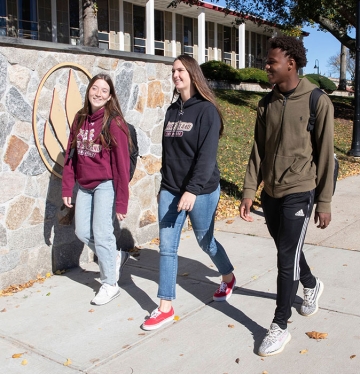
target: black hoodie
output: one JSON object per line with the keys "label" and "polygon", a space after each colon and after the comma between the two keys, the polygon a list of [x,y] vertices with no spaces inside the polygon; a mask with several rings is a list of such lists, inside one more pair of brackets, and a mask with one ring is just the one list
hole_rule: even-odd
{"label": "black hoodie", "polygon": [[174,193],[183,193],[187,191],[196,195],[207,194],[215,191],[218,186],[220,179],[220,173],[216,161],[219,138],[219,134],[221,123],[219,115],[214,105],[210,102],[206,100],[200,95],[196,94],[185,102],[182,108],[182,103],[180,98],[169,107],[166,114],[164,124],[162,160],[162,167],[161,171],[162,177],[161,188],[168,190]]}

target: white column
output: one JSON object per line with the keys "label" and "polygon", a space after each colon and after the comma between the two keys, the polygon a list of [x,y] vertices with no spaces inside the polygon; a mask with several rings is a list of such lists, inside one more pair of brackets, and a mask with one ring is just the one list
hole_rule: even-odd
{"label": "white column", "polygon": [[243,23],[239,25],[239,29],[238,31],[239,33],[238,38],[239,46],[238,44],[239,56],[239,68],[245,68],[245,23]]}
{"label": "white column", "polygon": [[205,26],[205,13],[203,9],[201,9],[199,14],[198,17],[198,63],[201,64],[205,62],[205,31],[206,33]]}
{"label": "white column", "polygon": [[252,36],[252,32],[249,31],[248,49],[248,66],[246,67],[251,67],[251,44]]}
{"label": "white column", "polygon": [[124,51],[125,50],[124,31],[124,9],[123,0],[119,0],[119,49],[120,51]]}
{"label": "white column", "polygon": [[176,13],[174,12],[172,12],[172,39],[171,43],[172,51],[172,57],[176,58],[177,57],[176,44]]}
{"label": "white column", "polygon": [[214,60],[218,60],[218,31],[217,24],[215,21],[214,26],[214,52],[213,50],[214,54]]}
{"label": "white column", "polygon": [[154,0],[148,0],[146,3],[146,54],[149,54],[154,55],[155,53],[155,43],[154,16]]}
{"label": "white column", "polygon": [[57,42],[57,23],[56,4],[56,0],[51,0],[51,13],[52,31],[52,42]]}

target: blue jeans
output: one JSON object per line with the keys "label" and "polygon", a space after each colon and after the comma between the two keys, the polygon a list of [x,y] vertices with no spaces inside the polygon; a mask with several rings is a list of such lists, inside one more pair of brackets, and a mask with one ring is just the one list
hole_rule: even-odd
{"label": "blue jeans", "polygon": [[113,224],[115,217],[115,193],[112,179],[99,184],[96,188],[90,190],[79,187],[75,207],[75,235],[92,250],[97,255],[100,272],[100,279],[102,283],[106,283],[112,285],[116,285],[116,258],[117,254],[116,241]]}
{"label": "blue jeans", "polygon": [[181,211],[177,212],[177,205],[182,195],[172,193],[166,190],[161,190],[160,194],[158,211],[159,215],[160,257],[158,298],[168,300],[173,300],[176,296],[176,281],[178,265],[178,258],[177,254],[181,233],[187,214],[188,214],[198,243],[204,252],[208,254],[220,273],[224,275],[230,274],[234,269],[223,247],[214,237],[214,226],[215,214],[220,194],[220,185],[215,191],[209,194],[197,195],[194,206],[191,212]]}

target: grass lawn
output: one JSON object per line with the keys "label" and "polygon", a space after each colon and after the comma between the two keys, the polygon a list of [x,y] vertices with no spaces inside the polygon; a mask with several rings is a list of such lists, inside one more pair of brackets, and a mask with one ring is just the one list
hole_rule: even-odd
{"label": "grass lawn", "polygon": [[[221,138],[218,153],[218,161],[221,174],[221,183],[222,191],[219,205],[217,213],[217,219],[222,219],[238,215],[238,207],[240,202],[245,172],[253,141],[253,132],[255,123],[257,103],[264,95],[264,93],[251,92],[247,91],[223,90],[215,90],[225,121],[225,128],[223,137]],[[339,161],[339,179],[352,175],[360,173],[360,161],[346,154],[351,149],[354,107],[351,98],[344,97],[330,96],[333,102],[335,111],[335,118],[334,149]]]}

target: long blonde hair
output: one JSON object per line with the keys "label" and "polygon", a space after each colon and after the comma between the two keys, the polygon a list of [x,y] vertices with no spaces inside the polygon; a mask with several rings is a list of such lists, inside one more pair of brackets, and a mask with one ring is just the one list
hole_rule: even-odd
{"label": "long blonde hair", "polygon": [[[192,83],[199,94],[206,100],[212,103],[215,107],[219,115],[221,123],[219,134],[220,138],[222,136],[224,129],[224,121],[223,116],[217,103],[215,95],[212,90],[209,86],[207,81],[197,61],[193,57],[186,55],[179,55],[174,61],[174,62],[178,60],[182,63],[189,74]],[[175,87],[172,100],[179,95]]]}

